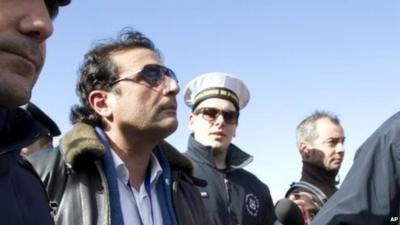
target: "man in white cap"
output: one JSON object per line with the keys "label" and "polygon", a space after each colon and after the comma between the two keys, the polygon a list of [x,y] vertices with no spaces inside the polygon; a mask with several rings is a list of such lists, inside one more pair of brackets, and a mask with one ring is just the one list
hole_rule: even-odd
{"label": "man in white cap", "polygon": [[254,175],[242,168],[252,162],[252,157],[231,143],[238,125],[239,111],[246,106],[250,98],[249,91],[244,83],[231,75],[223,73],[208,73],[195,78],[185,88],[184,96],[185,102],[193,110],[189,118],[189,124],[191,133],[186,154],[194,164],[194,176],[207,180],[208,186],[199,188],[212,225],[231,225],[235,224],[250,225],[264,225],[273,224],[275,217],[273,210],[273,203],[267,186]]}

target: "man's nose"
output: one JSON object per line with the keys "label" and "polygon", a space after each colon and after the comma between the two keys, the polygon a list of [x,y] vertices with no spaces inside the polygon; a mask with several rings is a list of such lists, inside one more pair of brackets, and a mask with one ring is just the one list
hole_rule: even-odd
{"label": "man's nose", "polygon": [[214,122],[214,124],[222,124],[226,121],[225,120],[222,114],[220,113],[216,115]]}
{"label": "man's nose", "polygon": [[40,42],[44,42],[48,37],[50,37],[53,32],[53,23],[46,6],[45,2],[42,0],[33,0],[29,2],[29,6],[20,6],[22,7],[26,7],[26,10],[21,18],[19,22],[19,27],[18,25],[19,32],[36,40]]}
{"label": "man's nose", "polygon": [[177,95],[179,93],[180,89],[180,87],[177,80],[173,79],[170,77],[166,76],[164,82],[165,82],[164,85],[165,85],[163,91],[164,95],[171,95],[169,94]]}
{"label": "man's nose", "polygon": [[343,153],[345,151],[344,144],[345,143],[338,143],[336,147],[336,151],[339,153]]}

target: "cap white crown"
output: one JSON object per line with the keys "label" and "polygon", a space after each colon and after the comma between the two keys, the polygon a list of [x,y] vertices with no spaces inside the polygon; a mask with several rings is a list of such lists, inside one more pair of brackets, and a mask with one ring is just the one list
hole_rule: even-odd
{"label": "cap white crown", "polygon": [[229,74],[220,72],[211,72],[213,73],[208,73],[200,75],[195,78],[188,83],[184,90],[184,98],[185,104],[192,108],[196,101],[196,96],[203,91],[212,88],[224,88],[228,89],[237,95],[239,102],[239,108],[242,109],[247,105],[250,99],[249,91],[246,85],[242,81],[235,77]]}

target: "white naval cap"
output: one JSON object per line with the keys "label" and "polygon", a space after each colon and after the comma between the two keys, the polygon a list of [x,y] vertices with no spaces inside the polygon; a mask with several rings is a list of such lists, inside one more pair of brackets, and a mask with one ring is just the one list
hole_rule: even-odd
{"label": "white naval cap", "polygon": [[197,76],[197,77],[189,82],[185,88],[184,93],[184,100],[186,104],[194,110],[198,104],[206,99],[211,98],[220,98],[228,100],[232,102],[238,111],[243,108],[248,104],[250,97],[249,90],[243,82],[237,78],[231,75],[226,73],[216,72],[211,72],[213,73],[208,73]]}

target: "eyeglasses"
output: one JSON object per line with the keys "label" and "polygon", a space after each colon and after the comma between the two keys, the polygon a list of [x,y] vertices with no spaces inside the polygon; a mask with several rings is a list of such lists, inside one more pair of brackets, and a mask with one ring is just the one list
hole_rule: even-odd
{"label": "eyeglasses", "polygon": [[215,121],[219,115],[223,115],[222,116],[227,124],[237,124],[239,115],[239,112],[233,111],[221,110],[216,108],[210,107],[203,107],[205,108],[200,108],[196,110],[195,110],[193,114],[198,115],[198,114],[202,114],[203,118],[204,119],[211,123]]}
{"label": "eyeglasses", "polygon": [[174,80],[178,83],[177,77],[176,76],[174,72],[170,69],[164,66],[156,64],[146,64],[140,71],[120,77],[120,78],[110,83],[110,87],[121,81],[128,80],[130,80],[135,82],[139,81],[136,79],[142,79],[148,84],[152,87],[157,87],[165,80],[165,76],[167,76]]}

